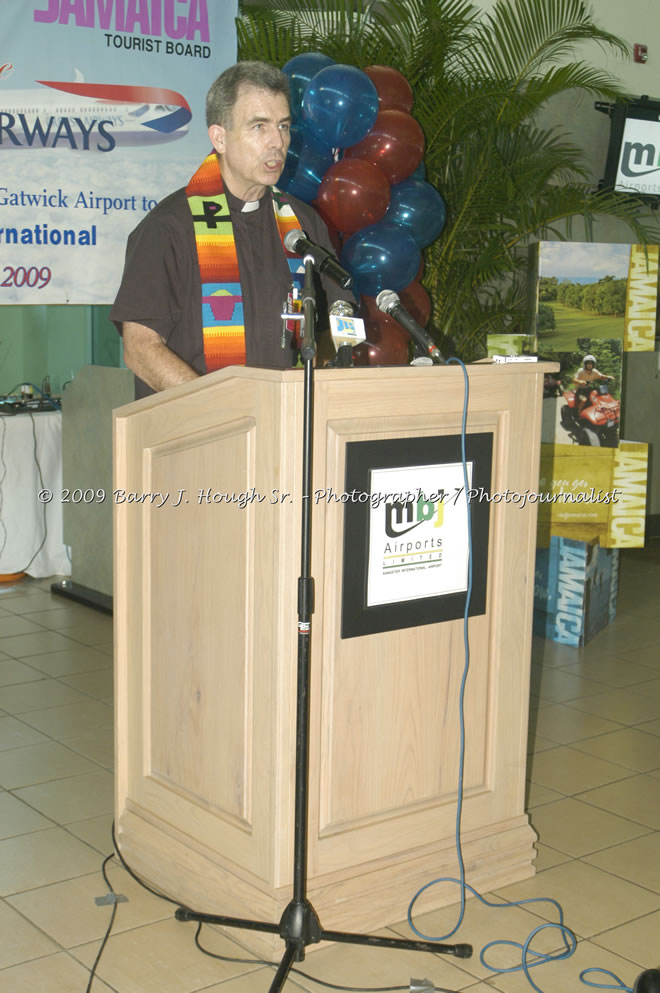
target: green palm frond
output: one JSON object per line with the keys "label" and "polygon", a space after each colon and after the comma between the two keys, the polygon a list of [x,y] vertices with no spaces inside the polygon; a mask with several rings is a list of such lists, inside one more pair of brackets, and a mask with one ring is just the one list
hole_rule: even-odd
{"label": "green palm frond", "polygon": [[617,37],[598,27],[591,17],[583,0],[510,0],[498,0],[492,13],[485,16],[479,27],[479,51],[470,54],[481,69],[496,75],[519,81],[541,71],[546,65],[563,63],[575,57],[576,46],[585,41],[594,41],[607,48],[616,50],[623,54],[628,51],[627,45]]}
{"label": "green palm frond", "polygon": [[306,0],[265,0],[261,7],[243,6],[237,22],[237,36],[240,59],[261,58],[281,66],[294,55],[304,51],[321,51],[339,62],[355,65],[361,68],[374,62],[391,64],[396,52],[396,43],[382,28],[382,17],[375,10],[375,0],[327,0],[322,7],[315,7]]}
{"label": "green palm frond", "polygon": [[301,32],[295,21],[281,23],[274,19],[264,18],[258,8],[248,10],[236,21],[238,50],[242,60],[265,61],[281,67],[301,49],[303,43]]}
{"label": "green palm frond", "polygon": [[449,67],[457,61],[462,47],[477,21],[479,14],[475,5],[467,0],[390,0],[388,4],[383,4],[374,15],[380,29],[392,42],[393,60],[388,63],[403,73],[414,88],[418,82],[430,76],[445,75]]}
{"label": "green palm frond", "polygon": [[531,78],[524,87],[525,99],[530,101],[534,110],[555,96],[571,90],[581,90],[608,100],[620,99],[623,95],[621,87],[613,75],[582,62],[578,62],[552,68],[541,76]]}

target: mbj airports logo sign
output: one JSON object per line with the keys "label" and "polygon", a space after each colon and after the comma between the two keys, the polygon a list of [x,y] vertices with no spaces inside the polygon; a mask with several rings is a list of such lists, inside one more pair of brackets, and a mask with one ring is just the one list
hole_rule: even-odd
{"label": "mbj airports logo sign", "polygon": [[[369,514],[369,529],[367,606],[405,601],[467,591],[468,550],[467,505],[464,483],[463,468],[461,462],[372,470],[370,483],[371,507]],[[468,463],[468,487],[472,477],[472,463]]]}
{"label": "mbj airports logo sign", "polygon": [[621,148],[621,152],[615,184],[615,190],[623,192],[633,190],[642,193],[660,193],[660,122],[646,121],[627,118]]}

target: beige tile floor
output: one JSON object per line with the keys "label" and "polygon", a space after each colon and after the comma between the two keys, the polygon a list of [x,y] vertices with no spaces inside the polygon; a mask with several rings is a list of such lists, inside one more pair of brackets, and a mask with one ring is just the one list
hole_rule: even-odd
{"label": "beige tile floor", "polygon": [[[660,546],[623,553],[618,619],[581,651],[537,639],[534,646],[530,724],[528,809],[539,838],[536,877],[487,895],[492,902],[551,896],[563,905],[567,922],[580,939],[573,958],[540,966],[532,974],[545,993],[572,993],[582,988],[579,971],[594,966],[612,969],[629,987],[642,969],[660,966],[660,612],[657,608],[660,579]],[[50,581],[29,581],[0,589],[0,992],[10,993],[86,993],[89,972],[109,920],[110,909],[94,902],[106,889],[99,871],[103,856],[111,852],[112,772],[112,635],[110,618],[49,594]],[[173,921],[171,906],[144,891],[114,862],[107,869],[113,886],[129,899],[119,905],[115,925],[92,987],[93,993],[259,993],[269,988],[272,971],[258,964],[224,962],[201,955],[193,943],[194,926]],[[517,961],[512,949],[491,951],[485,968],[477,952],[494,937],[523,941],[542,921],[556,919],[547,903],[495,911],[470,899],[464,924],[452,940],[472,942],[476,955],[468,961],[420,953],[331,946],[309,955],[301,968],[327,982],[352,986],[408,986],[411,977],[428,977],[436,987],[454,991],[516,993],[531,989],[521,973],[493,974],[491,966],[508,967]],[[454,928],[456,906],[419,917],[416,922],[424,933],[440,936]],[[206,928],[202,937],[207,948],[221,955],[250,958],[239,942]],[[557,949],[561,941],[557,930],[545,930],[532,946],[543,951]],[[314,980],[291,975],[285,990],[323,990]],[[409,936],[406,923],[391,930]]]}

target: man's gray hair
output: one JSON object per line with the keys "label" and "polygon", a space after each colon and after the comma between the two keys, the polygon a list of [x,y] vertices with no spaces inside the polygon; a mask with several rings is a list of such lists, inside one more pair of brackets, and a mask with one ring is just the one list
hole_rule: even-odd
{"label": "man's gray hair", "polygon": [[281,70],[270,64],[257,61],[245,61],[237,63],[224,71],[211,86],[206,97],[206,114],[207,126],[218,124],[226,128],[231,127],[231,115],[239,93],[239,88],[244,85],[277,93],[282,93],[290,103],[289,81]]}

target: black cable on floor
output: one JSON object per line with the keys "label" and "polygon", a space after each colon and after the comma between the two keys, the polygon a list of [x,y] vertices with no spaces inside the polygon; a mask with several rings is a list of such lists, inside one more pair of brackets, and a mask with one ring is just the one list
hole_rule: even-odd
{"label": "black cable on floor", "polygon": [[[290,972],[315,982],[324,987],[344,993],[403,993],[410,990],[410,985],[381,987],[353,987],[334,984],[311,975],[297,968],[293,967]],[[222,955],[204,948],[200,941],[200,934],[204,922],[199,922],[194,938],[195,945],[205,955],[228,963],[258,965],[274,968],[279,964],[267,960],[251,958],[247,959]],[[155,896],[177,906],[181,906],[181,901],[172,898],[153,888],[139,877],[125,860],[119,849],[116,838],[115,825],[113,820],[112,829],[112,839],[118,861],[132,878],[143,888]],[[109,927],[93,967],[95,971],[113,925],[116,909],[116,902],[113,908],[113,913]],[[433,986],[434,993],[456,993],[445,988]],[[102,872],[111,893],[115,894],[104,871]],[[93,978],[92,974],[86,993],[90,993],[91,982]],[[109,856],[104,863],[104,867],[108,860],[114,856]]]}
{"label": "black cable on floor", "polygon": [[110,936],[115,919],[117,910],[116,894],[110,882],[106,873],[106,866],[114,857],[114,852],[105,858],[102,864],[101,871],[109,892],[114,898],[110,920],[94,962],[91,968],[88,984],[86,988],[86,993],[90,993],[93,981],[102,955]]}

